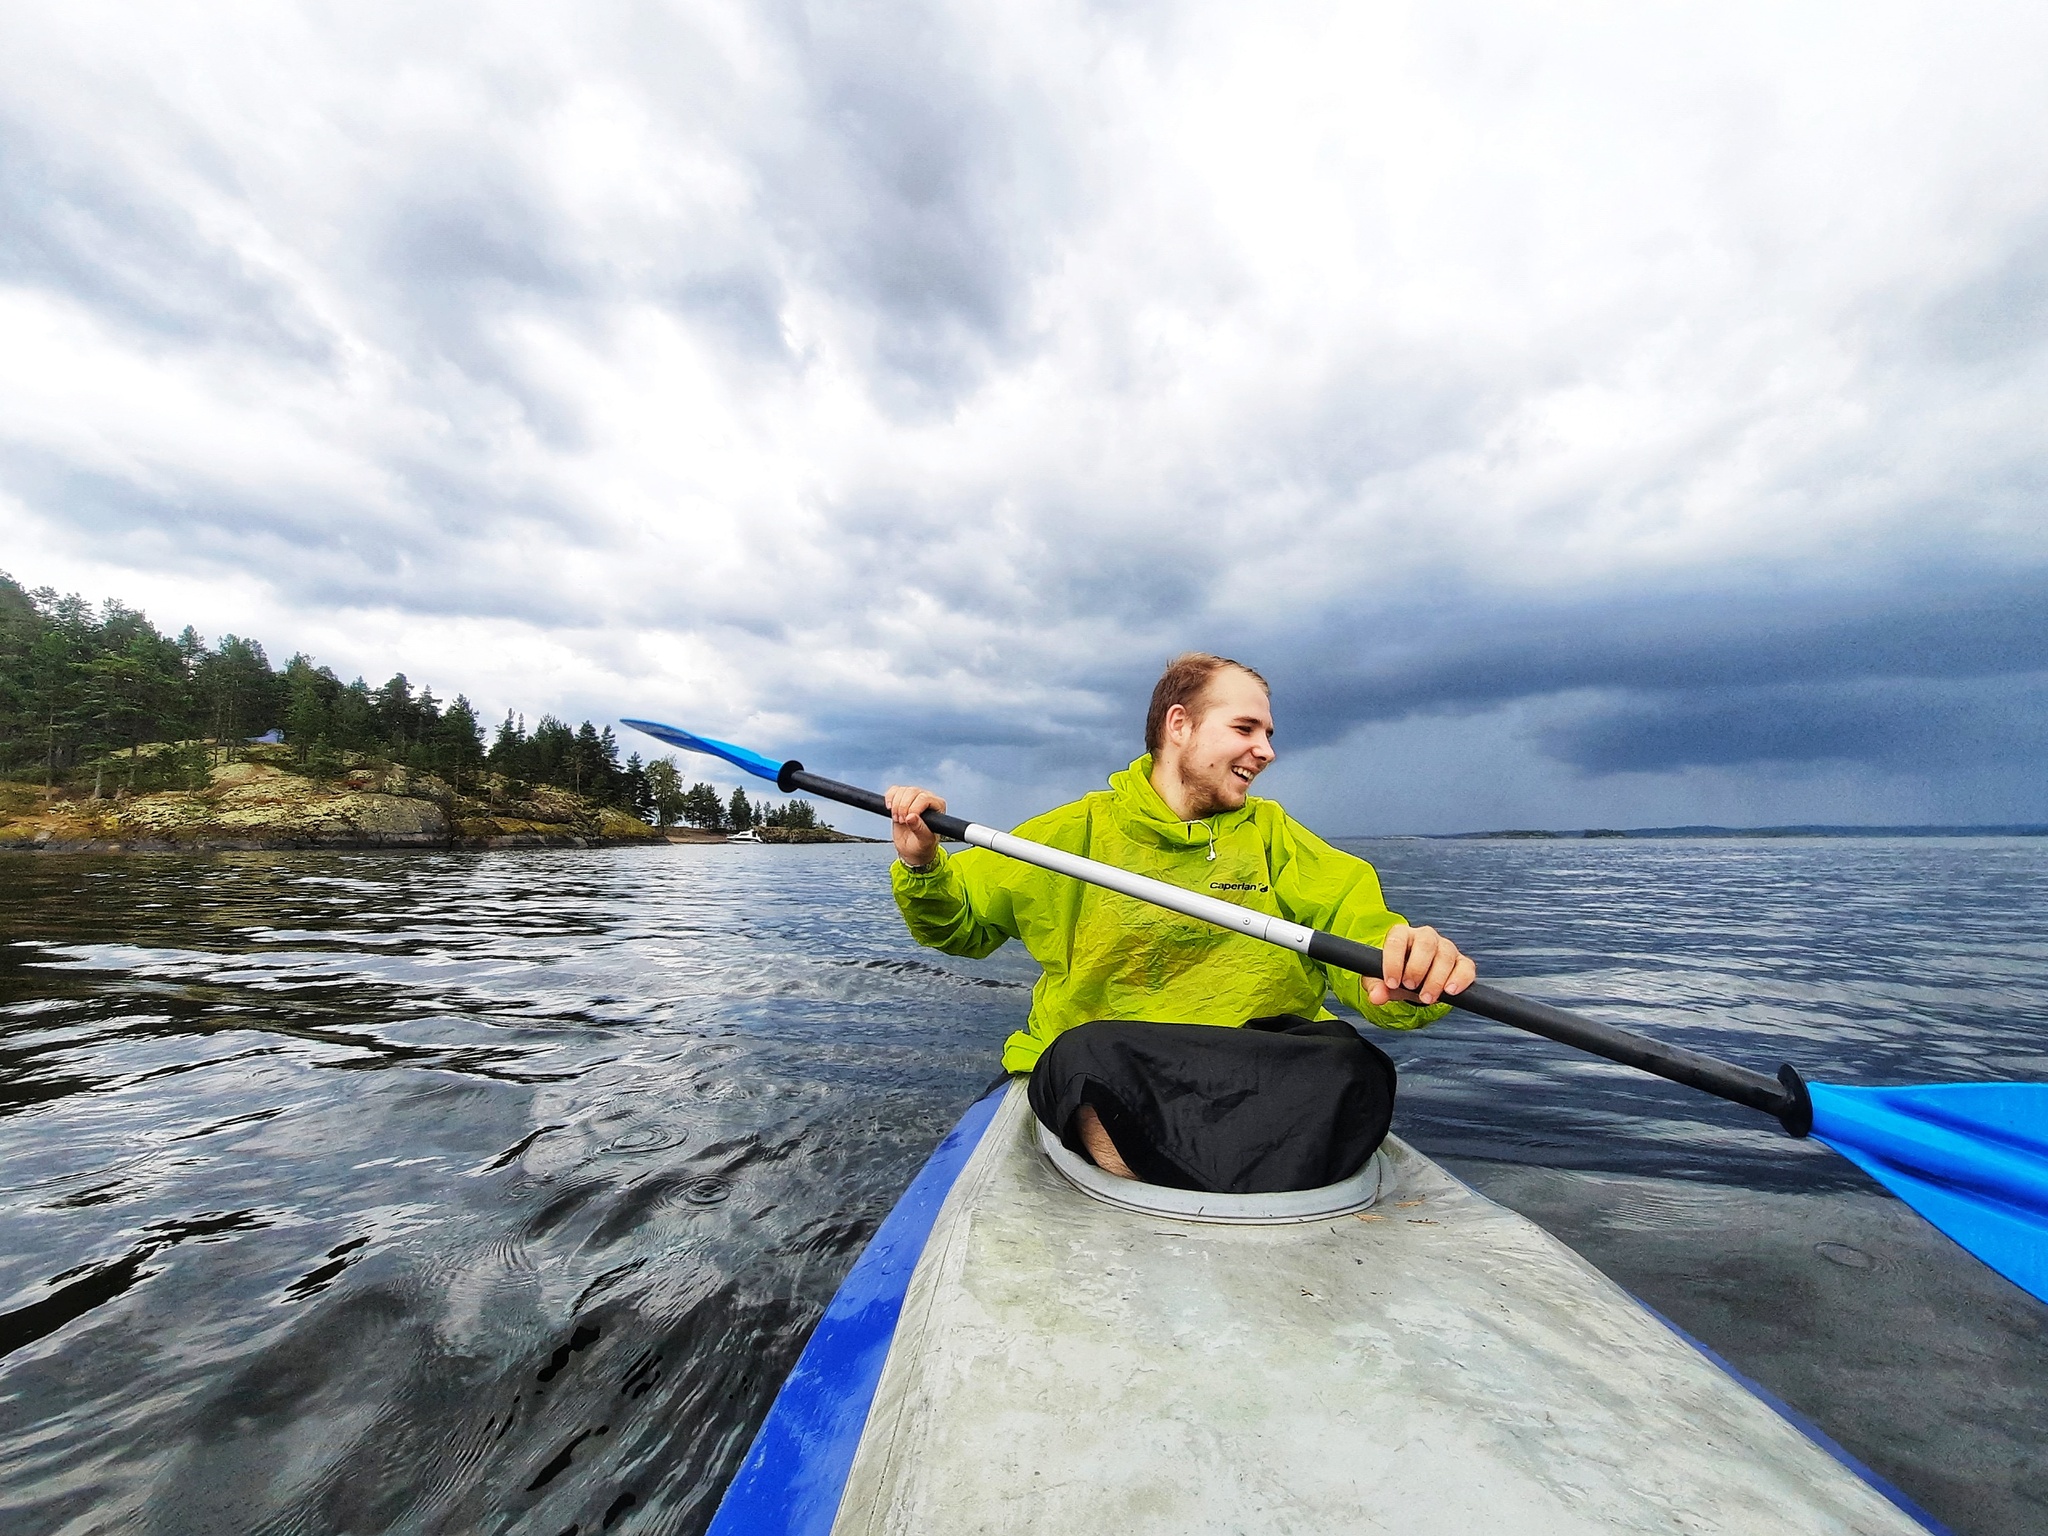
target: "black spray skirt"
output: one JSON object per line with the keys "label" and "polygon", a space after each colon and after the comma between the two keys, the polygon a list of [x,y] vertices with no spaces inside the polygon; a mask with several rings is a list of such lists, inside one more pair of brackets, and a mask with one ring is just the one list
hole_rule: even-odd
{"label": "black spray skirt", "polygon": [[1319,1187],[1345,1179],[1361,1168],[1388,1133],[1395,1095],[1396,1070],[1390,1058],[1343,1022],[1284,1015],[1251,1020],[1241,1028],[1125,1021],[1095,1021],[1061,1033],[1039,1059],[1029,1081],[1029,1102],[1038,1119],[1073,1153],[1087,1156],[1078,1136],[1077,1111],[1091,1105],[1129,1168],[1145,1182],[1216,1193],[1263,1193]]}

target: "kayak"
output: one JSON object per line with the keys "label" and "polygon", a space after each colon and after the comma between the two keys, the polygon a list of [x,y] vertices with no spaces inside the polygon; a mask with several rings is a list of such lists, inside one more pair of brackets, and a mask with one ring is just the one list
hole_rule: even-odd
{"label": "kayak", "polygon": [[1040,1129],[1017,1082],[973,1105],[914,1180],[840,1287],[763,1423],[709,1528],[717,1536],[935,1536],[974,1532],[1232,1533],[1382,1531],[1410,1536],[1630,1532],[1887,1536],[1936,1528],[1906,1500],[1758,1395],[1708,1354],[1535,1224],[1485,1198],[1395,1137],[1344,1185],[1271,1197],[1201,1195],[1114,1179],[1069,1154]]}

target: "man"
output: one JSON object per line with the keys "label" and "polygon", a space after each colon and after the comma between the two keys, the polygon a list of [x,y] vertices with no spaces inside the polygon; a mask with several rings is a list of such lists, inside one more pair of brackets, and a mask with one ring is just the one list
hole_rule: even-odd
{"label": "man", "polygon": [[1031,1105],[1051,1131],[1111,1173],[1194,1188],[1248,1192],[1332,1183],[1360,1167],[1386,1133],[1395,1089],[1393,1063],[1323,1006],[1328,990],[1384,1028],[1414,1029],[1441,1015],[1476,970],[1449,939],[1387,910],[1373,866],[1328,845],[1248,790],[1275,757],[1268,687],[1256,671],[1226,658],[1194,652],[1172,661],[1153,692],[1143,755],[1100,791],[1020,825],[1018,835],[1383,948],[1383,975],[1369,981],[1264,943],[979,849],[949,856],[920,818],[946,802],[920,787],[892,786],[886,795],[899,862],[891,868],[894,894],[915,939],[952,954],[981,957],[1015,937],[1043,967],[1025,1028],[1007,1039],[1002,1062],[1011,1073],[1031,1072]]}

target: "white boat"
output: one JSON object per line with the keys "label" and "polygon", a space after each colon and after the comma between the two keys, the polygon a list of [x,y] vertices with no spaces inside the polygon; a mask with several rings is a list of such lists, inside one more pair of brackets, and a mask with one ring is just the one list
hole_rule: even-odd
{"label": "white boat", "polygon": [[1729,1536],[1888,1536],[1930,1529],[1909,1503],[1775,1409],[1698,1347],[1533,1223],[1488,1200],[1395,1138],[1347,1185],[1286,1196],[1206,1197],[1108,1178],[1043,1135],[1018,1083],[976,1104],[928,1162],[849,1274],[773,1406],[710,1527],[713,1533],[954,1536],[973,1532],[1188,1536],[1192,1533],[1385,1532],[1408,1536],[1708,1532]]}
{"label": "white boat", "polygon": [[760,843],[764,841],[755,829],[749,828],[740,832],[728,835],[725,840],[729,843]]}

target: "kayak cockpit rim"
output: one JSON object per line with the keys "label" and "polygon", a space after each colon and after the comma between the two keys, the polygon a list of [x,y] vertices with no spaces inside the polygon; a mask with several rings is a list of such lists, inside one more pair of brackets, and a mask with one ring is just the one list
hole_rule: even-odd
{"label": "kayak cockpit rim", "polygon": [[1041,1123],[1036,1126],[1039,1150],[1070,1185],[1090,1197],[1131,1212],[1186,1221],[1233,1225],[1291,1225],[1356,1214],[1376,1203],[1385,1180],[1385,1160],[1377,1150],[1356,1173],[1337,1183],[1312,1189],[1258,1194],[1220,1194],[1174,1188],[1113,1176],[1071,1152]]}

